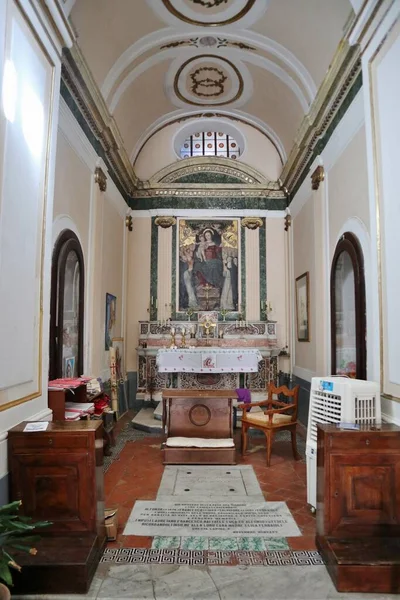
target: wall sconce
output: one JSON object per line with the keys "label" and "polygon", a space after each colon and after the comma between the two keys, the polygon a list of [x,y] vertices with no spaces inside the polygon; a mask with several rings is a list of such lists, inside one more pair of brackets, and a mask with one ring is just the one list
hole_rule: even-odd
{"label": "wall sconce", "polygon": [[100,167],[95,168],[95,173],[94,175],[95,181],[99,186],[100,191],[105,192],[107,188],[107,177],[104,172]]}
{"label": "wall sconce", "polygon": [[312,174],[311,177],[312,186],[312,190],[318,190],[320,183],[324,181],[325,173],[324,174],[324,169],[322,165],[319,165]]}
{"label": "wall sconce", "polygon": [[285,215],[284,222],[284,230],[287,232],[292,223],[292,218],[290,214],[289,213]]}
{"label": "wall sconce", "polygon": [[172,216],[157,216],[154,221],[155,225],[159,226],[163,228],[168,228],[176,224],[176,218]]}
{"label": "wall sconce", "polygon": [[129,231],[131,231],[133,230],[132,217],[132,216],[128,215],[130,216],[126,216],[125,220],[125,224]]}
{"label": "wall sconce", "polygon": [[263,221],[262,218],[258,217],[246,217],[242,219],[241,220],[241,226],[246,227],[251,230],[255,230],[263,225]]}

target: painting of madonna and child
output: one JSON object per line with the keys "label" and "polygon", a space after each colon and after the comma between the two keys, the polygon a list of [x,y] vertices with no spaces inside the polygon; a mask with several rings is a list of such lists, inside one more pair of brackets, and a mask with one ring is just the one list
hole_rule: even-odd
{"label": "painting of madonna and child", "polygon": [[238,219],[224,220],[189,220],[179,219],[179,238],[178,242],[179,264],[179,311],[185,312],[189,309],[205,311],[218,310],[237,311],[239,304],[239,261],[238,248],[240,247]]}

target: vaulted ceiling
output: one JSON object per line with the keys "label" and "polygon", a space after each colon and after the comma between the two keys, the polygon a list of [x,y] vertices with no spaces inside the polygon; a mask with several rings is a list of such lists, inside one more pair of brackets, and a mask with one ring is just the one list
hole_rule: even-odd
{"label": "vaulted ceiling", "polygon": [[245,123],[268,137],[284,162],[291,149],[298,128],[324,78],[347,25],[354,15],[351,0],[62,0],[77,38],[77,42],[124,140],[125,148],[133,163],[148,140],[166,125],[193,116],[210,115]]}

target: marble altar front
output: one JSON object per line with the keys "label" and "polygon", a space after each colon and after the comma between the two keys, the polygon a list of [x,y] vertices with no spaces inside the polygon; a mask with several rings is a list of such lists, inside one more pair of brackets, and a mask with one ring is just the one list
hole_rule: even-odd
{"label": "marble altar front", "polygon": [[[255,392],[265,390],[270,380],[277,383],[278,369],[278,356],[281,350],[277,344],[277,322],[217,321],[212,329],[206,332],[200,323],[188,320],[163,322],[151,321],[139,321],[138,372],[138,384],[137,397],[147,400],[161,400],[161,390],[170,387],[185,389],[232,389],[240,387],[248,387]],[[169,347],[173,344],[178,350],[183,342],[186,348],[202,348],[208,352],[218,348],[235,349],[256,349],[261,355],[257,370],[250,372],[239,371],[221,372],[204,371],[198,373],[190,371],[182,372],[160,372],[157,365],[157,354],[160,349]]]}

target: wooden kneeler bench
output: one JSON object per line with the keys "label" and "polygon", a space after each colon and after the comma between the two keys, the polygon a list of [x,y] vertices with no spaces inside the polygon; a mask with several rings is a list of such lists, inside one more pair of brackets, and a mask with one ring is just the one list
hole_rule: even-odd
{"label": "wooden kneeler bench", "polygon": [[162,446],[163,450],[164,464],[206,464],[213,465],[236,464],[236,451],[233,438],[232,411],[232,398],[236,398],[236,390],[177,390],[169,389],[163,391],[163,422],[167,432],[166,440]]}

